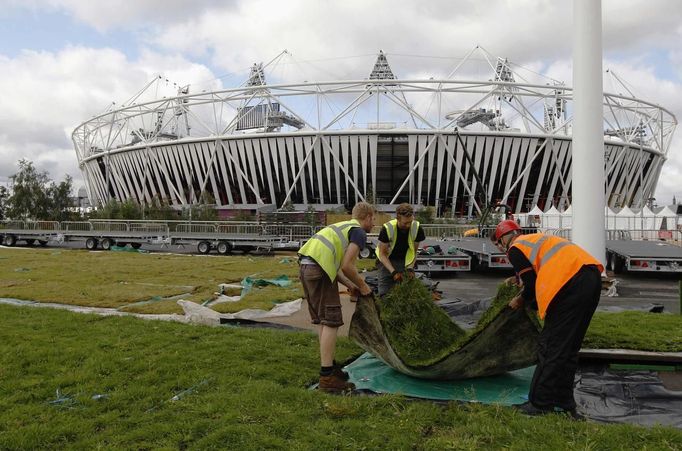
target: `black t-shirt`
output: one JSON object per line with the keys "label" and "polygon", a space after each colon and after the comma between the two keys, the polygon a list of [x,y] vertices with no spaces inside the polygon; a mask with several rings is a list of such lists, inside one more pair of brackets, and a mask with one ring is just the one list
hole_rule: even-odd
{"label": "black t-shirt", "polygon": [[360,227],[353,227],[349,233],[349,243],[354,243],[362,250],[366,247],[367,235],[366,231]]}
{"label": "black t-shirt", "polygon": [[[389,259],[395,261],[400,261],[404,262],[409,246],[408,243],[410,229],[402,229],[396,226],[397,234],[395,246],[389,256]],[[391,244],[390,242],[386,228],[382,227],[378,238],[380,242]],[[425,234],[420,224],[418,228],[417,234],[415,242],[422,242],[425,238]]]}
{"label": "black t-shirt", "polygon": [[[523,289],[522,296],[525,303],[533,309],[537,309],[537,305],[535,297],[535,286],[537,275],[533,269],[531,264],[522,251],[515,247],[511,247],[508,252],[509,260],[515,271],[517,273],[517,277],[520,277],[523,282]],[[531,268],[519,276],[518,275],[520,273],[527,268]]]}

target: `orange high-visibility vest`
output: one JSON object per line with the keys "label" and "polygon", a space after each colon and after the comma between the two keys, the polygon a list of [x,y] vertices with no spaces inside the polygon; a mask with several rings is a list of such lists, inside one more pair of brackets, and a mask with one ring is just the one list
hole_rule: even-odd
{"label": "orange high-visibility vest", "polygon": [[563,238],[536,233],[537,234],[522,235],[514,240],[511,247],[516,247],[526,256],[536,273],[535,291],[539,314],[540,318],[544,318],[548,307],[553,299],[564,285],[585,265],[596,265],[601,273],[604,269],[600,262],[580,247]]}

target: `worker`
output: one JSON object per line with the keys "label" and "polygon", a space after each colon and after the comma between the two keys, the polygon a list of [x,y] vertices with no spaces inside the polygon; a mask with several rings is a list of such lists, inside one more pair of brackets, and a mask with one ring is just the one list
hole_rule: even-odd
{"label": "worker", "polygon": [[519,225],[513,219],[500,222],[491,238],[500,250],[506,252],[510,262],[522,284],[523,290],[509,302],[509,307],[516,310],[524,305],[538,310],[539,317],[545,321],[539,338],[538,361],[533,377],[527,402],[517,406],[520,411],[529,415],[539,415],[552,412],[566,412],[576,419],[582,418],[577,412],[573,391],[579,351],[586,332],[600,298],[602,265],[599,261],[577,245],[563,238],[537,233],[522,235]]}
{"label": "worker", "polygon": [[319,389],[329,392],[340,392],[353,390],[356,386],[348,381],[348,375],[335,363],[334,358],[338,328],[343,325],[342,310],[340,299],[338,282],[342,283],[354,294],[364,296],[370,295],[372,290],[358,273],[356,266],[356,260],[360,252],[366,246],[367,234],[373,228],[375,210],[373,206],[363,201],[355,205],[352,211],[352,219],[327,226],[311,237],[299,250],[300,276],[312,323],[319,326],[318,331],[321,364],[319,383]]}
{"label": "worker", "polygon": [[383,224],[378,238],[379,244],[376,250],[376,255],[379,261],[378,290],[379,297],[385,295],[395,284],[401,282],[404,274],[408,277],[414,277],[414,265],[416,261],[417,252],[420,242],[425,239],[425,234],[418,221],[414,220],[414,210],[410,204],[402,203],[396,208],[396,218]]}

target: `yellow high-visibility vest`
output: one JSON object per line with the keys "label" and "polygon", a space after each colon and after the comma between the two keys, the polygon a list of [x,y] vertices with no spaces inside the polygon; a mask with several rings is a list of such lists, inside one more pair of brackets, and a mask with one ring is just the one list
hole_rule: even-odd
{"label": "yellow high-visibility vest", "polygon": [[301,248],[298,253],[311,258],[322,268],[329,277],[332,282],[336,280],[337,274],[342,262],[343,256],[349,244],[349,234],[352,228],[360,227],[359,222],[354,219],[333,224],[324,228],[311,237]]}
{"label": "yellow high-visibility vest", "polygon": [[[420,223],[413,219],[408,236],[408,249],[405,258],[405,267],[408,267],[416,259],[416,239],[418,232]],[[393,219],[382,226],[386,229],[389,240],[389,250],[388,255],[390,255],[394,248],[397,240],[397,219]],[[379,247],[377,247],[375,253],[378,258],[379,256]]]}

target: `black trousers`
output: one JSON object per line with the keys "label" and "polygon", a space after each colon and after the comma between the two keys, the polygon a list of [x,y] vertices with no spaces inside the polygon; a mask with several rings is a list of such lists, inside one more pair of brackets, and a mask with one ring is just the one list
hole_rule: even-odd
{"label": "black trousers", "polygon": [[533,377],[529,394],[529,401],[537,407],[550,409],[556,407],[566,410],[575,409],[576,405],[573,394],[574,379],[578,364],[578,353],[592,317],[599,301],[601,288],[601,277],[598,269],[595,265],[583,266],[575,276],[569,280],[551,302],[546,313],[544,326],[539,338],[538,361]]}
{"label": "black trousers", "polygon": [[[385,295],[394,286],[396,282],[394,282],[391,274],[385,266],[379,261],[377,265],[379,269],[378,278],[378,295],[381,296]],[[401,272],[405,269],[404,259],[401,261],[390,259],[391,263],[396,271]]]}

